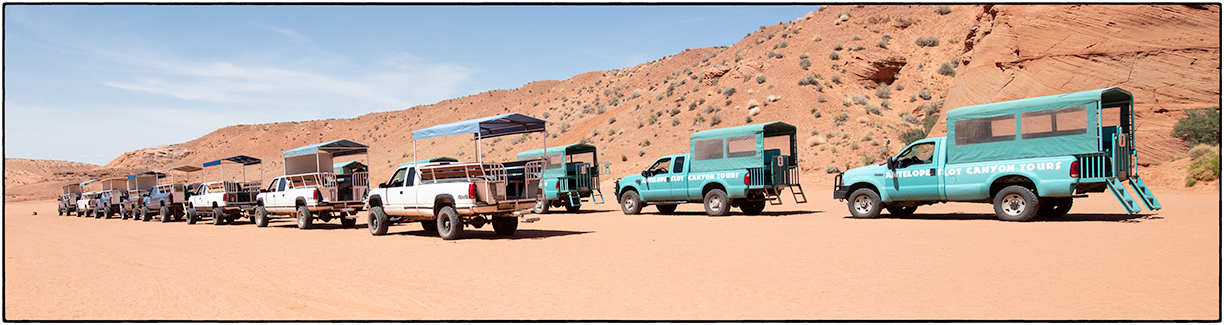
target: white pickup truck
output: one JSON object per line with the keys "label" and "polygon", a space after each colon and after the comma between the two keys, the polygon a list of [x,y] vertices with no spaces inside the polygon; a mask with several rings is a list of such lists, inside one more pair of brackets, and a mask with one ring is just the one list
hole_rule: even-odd
{"label": "white pickup truck", "polygon": [[[188,224],[194,224],[203,216],[211,216],[214,226],[232,222],[255,210],[255,197],[262,185],[260,180],[247,181],[246,166],[261,164],[261,159],[240,155],[204,163],[201,170],[203,182],[188,196],[186,211]],[[224,168],[225,164],[234,165],[241,165],[243,181],[232,181],[224,180]],[[207,167],[217,166],[221,172],[213,179],[223,179],[219,181],[208,181]],[[255,219],[252,213],[251,220]],[[262,168],[260,172],[262,178]]]}
{"label": "white pickup truck", "polygon": [[[506,114],[439,125],[413,131],[414,161],[416,141],[436,137],[467,134],[474,135],[477,162],[461,163],[451,159],[437,159],[401,164],[388,181],[371,190],[366,200],[368,224],[371,234],[376,236],[385,235],[392,221],[420,221],[424,229],[437,231],[442,239],[449,240],[458,238],[467,224],[477,229],[490,222],[498,235],[513,235],[517,230],[520,215],[530,214],[537,201],[544,199],[540,184],[544,160],[528,160],[500,163],[482,161],[480,141],[485,138],[525,133],[544,132],[547,121],[518,113]],[[535,222],[539,217],[527,216],[521,222]]]}
{"label": "white pickup truck", "polygon": [[283,155],[286,175],[274,178],[269,186],[261,191],[256,197],[254,220],[257,227],[266,227],[271,216],[292,216],[296,218],[298,229],[312,228],[316,217],[325,223],[334,218],[340,219],[343,227],[354,227],[356,223],[356,213],[364,208],[363,200],[368,190],[368,178],[365,165],[354,161],[333,163],[333,158],[353,155],[366,154],[368,159],[368,146],[348,140],[342,139],[286,150]]}

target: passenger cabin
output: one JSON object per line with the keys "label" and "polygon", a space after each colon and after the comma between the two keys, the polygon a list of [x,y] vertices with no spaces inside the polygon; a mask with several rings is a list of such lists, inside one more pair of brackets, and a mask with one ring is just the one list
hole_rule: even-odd
{"label": "passenger cabin", "polygon": [[71,205],[75,205],[77,199],[81,198],[82,190],[80,184],[69,184],[62,187],[61,200],[67,204]]}
{"label": "passenger cabin", "polygon": [[[253,202],[262,184],[262,166],[259,166],[259,174],[258,178],[248,176],[248,166],[262,165],[261,159],[242,155],[205,162],[200,169],[202,178],[201,187],[208,187],[208,193],[222,192],[235,195],[225,195],[225,201],[234,203]],[[241,173],[241,177],[232,177],[233,172],[228,178],[225,173],[226,166],[230,166],[231,171],[237,168]],[[219,171],[210,177],[208,173],[209,167],[215,167]],[[195,191],[199,194],[199,188]]]}
{"label": "passenger cabin", "polygon": [[335,158],[363,155],[368,164],[368,146],[345,139],[341,139],[300,147],[283,152],[285,178],[288,188],[318,188],[328,202],[347,203],[361,202],[369,188],[367,166],[357,161],[345,162],[338,166],[334,161]]}
{"label": "passenger cabin", "polygon": [[801,188],[798,175],[795,171],[797,166],[797,144],[796,140],[797,128],[787,123],[775,121],[764,123],[700,131],[690,134],[690,151],[692,155],[691,172],[701,172],[736,169],[747,169],[750,179],[747,189],[763,188],[766,198],[773,204],[782,204],[779,195],[783,189],[790,188],[796,201],[805,204],[806,199]]}
{"label": "passenger cabin", "polygon": [[495,204],[506,202],[534,201],[542,197],[539,190],[540,172],[544,164],[543,160],[525,160],[506,162],[483,162],[482,141],[486,138],[537,132],[545,132],[547,121],[518,113],[512,113],[438,125],[413,131],[414,161],[416,160],[416,141],[445,136],[471,134],[475,143],[476,163],[448,163],[414,167],[419,170],[422,183],[436,182],[448,178],[459,177],[475,181],[479,198],[486,204]]}
{"label": "passenger cabin", "polygon": [[115,177],[101,180],[97,182],[100,187],[100,198],[105,200],[99,203],[103,206],[110,204],[119,204],[127,197],[128,189],[127,177]]}
{"label": "passenger cabin", "polygon": [[1079,184],[1076,189],[1077,194],[1110,190],[1129,213],[1140,212],[1139,204],[1121,185],[1127,180],[1150,211],[1160,209],[1160,204],[1136,173],[1136,160],[1133,98],[1130,92],[1114,87],[1101,89],[964,107],[948,111],[947,159],[949,164],[1011,159],[1074,155],[1076,160],[1071,169],[1079,172]]}
{"label": "passenger cabin", "polygon": [[518,153],[517,157],[518,161],[544,160],[542,175],[544,182],[544,192],[546,200],[564,200],[572,206],[580,206],[582,198],[590,198],[593,203],[602,204],[604,199],[599,187],[601,176],[609,173],[610,162],[602,162],[598,160],[597,150],[595,146],[580,143],[541,149],[530,150]]}
{"label": "passenger cabin", "polygon": [[154,171],[149,171],[147,172],[131,175],[127,177],[127,185],[129,198],[133,199],[148,196],[153,188],[157,185],[159,179],[167,177],[166,174]]}
{"label": "passenger cabin", "polygon": [[185,202],[190,194],[191,190],[199,187],[199,183],[190,183],[190,174],[201,170],[204,168],[190,165],[183,165],[159,171],[169,177],[158,178],[158,183],[155,187],[157,193],[169,193],[169,202]]}

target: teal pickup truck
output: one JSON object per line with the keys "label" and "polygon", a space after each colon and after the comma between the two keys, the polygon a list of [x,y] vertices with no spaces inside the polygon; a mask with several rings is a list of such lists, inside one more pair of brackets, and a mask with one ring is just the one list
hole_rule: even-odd
{"label": "teal pickup truck", "polygon": [[532,213],[542,214],[547,213],[550,207],[563,207],[570,213],[577,212],[583,203],[584,198],[592,204],[602,204],[604,200],[600,185],[600,176],[606,174],[610,167],[610,162],[598,162],[597,150],[595,146],[580,143],[543,149],[538,149],[521,152],[517,156],[518,161],[535,160],[546,160],[542,173],[542,183],[544,198],[537,201]]}
{"label": "teal pickup truck", "polygon": [[618,179],[615,184],[617,199],[624,213],[630,215],[639,213],[645,205],[654,205],[662,213],[673,213],[680,203],[704,203],[706,213],[713,216],[726,216],[732,207],[740,207],[745,214],[753,215],[762,212],[767,202],[775,205],[783,203],[778,194],[789,187],[796,201],[806,203],[796,172],[796,126],[781,122],[765,123],[701,131],[690,134],[690,153],[660,157],[639,175],[632,175]]}
{"label": "teal pickup truck", "polygon": [[964,107],[947,112],[947,136],[916,141],[883,164],[856,168],[837,175],[834,180],[834,198],[847,200],[850,213],[855,217],[870,218],[878,216],[883,208],[896,217],[913,214],[918,206],[952,201],[993,203],[998,219],[1010,221],[1026,221],[1036,217],[1057,217],[1065,215],[1071,208],[1074,198],[1086,197],[1088,193],[1110,191],[1130,214],[1141,212],[1138,204],[1121,184],[1127,180],[1149,210],[1160,210],[1160,204],[1136,173],[1135,160],[1133,98],[1130,93],[1117,87]]}

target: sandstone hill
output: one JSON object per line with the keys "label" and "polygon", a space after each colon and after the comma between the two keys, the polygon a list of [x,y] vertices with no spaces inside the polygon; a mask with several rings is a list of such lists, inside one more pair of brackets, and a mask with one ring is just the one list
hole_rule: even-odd
{"label": "sandstone hill", "polygon": [[[934,123],[931,136],[943,135],[941,114],[949,109],[969,105],[1116,86],[1132,91],[1137,100],[1140,164],[1146,166],[1185,153],[1186,148],[1168,134],[1185,109],[1220,105],[1220,7],[1216,5],[833,5],[796,19],[748,32],[743,40],[724,47],[693,49],[624,69],[583,73],[565,80],[535,81],[517,89],[491,91],[397,111],[371,113],[354,118],[228,126],[189,142],[128,152],[93,172],[118,174],[193,164],[240,154],[264,158],[263,180],[282,173],[281,152],[303,145],[344,138],[370,145],[371,177],[386,178],[393,167],[413,158],[412,129],[501,113],[518,112],[550,120],[549,135],[517,136],[483,141],[486,160],[511,159],[518,151],[586,141],[599,147],[601,160],[613,162],[612,178],[639,171],[660,155],[687,151],[687,134],[698,130],[779,120],[799,126],[803,178],[822,183],[833,179],[825,170],[851,168],[880,161],[881,153],[894,153],[901,148],[900,133]],[[422,159],[439,155],[474,160],[475,141],[458,136],[425,140],[417,146],[416,156]],[[7,188],[6,200],[29,197],[54,197],[58,190],[45,193],[24,193],[34,187]],[[44,179],[50,189],[89,177]]]}

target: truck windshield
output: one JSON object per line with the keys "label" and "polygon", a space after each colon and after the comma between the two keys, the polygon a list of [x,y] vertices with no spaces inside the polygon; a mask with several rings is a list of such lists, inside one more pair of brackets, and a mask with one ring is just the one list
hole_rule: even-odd
{"label": "truck windshield", "polygon": [[668,173],[669,165],[671,158],[663,158],[658,161],[647,170],[654,174]]}

